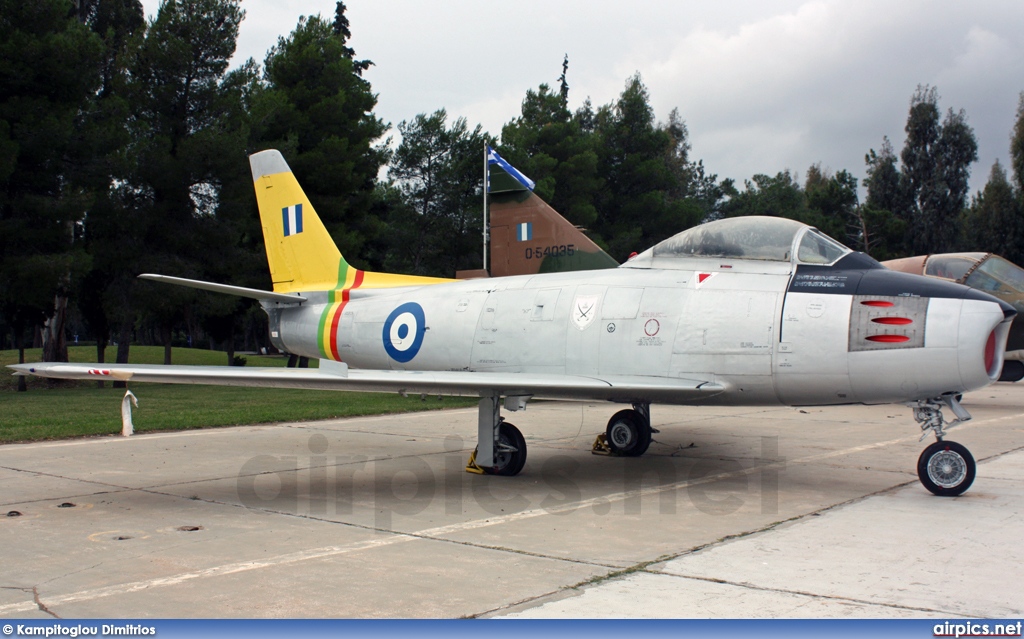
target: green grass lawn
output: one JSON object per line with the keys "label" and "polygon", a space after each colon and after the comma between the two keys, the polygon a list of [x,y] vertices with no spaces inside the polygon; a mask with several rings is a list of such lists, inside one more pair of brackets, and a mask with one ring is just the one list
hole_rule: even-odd
{"label": "green grass lawn", "polygon": [[[474,399],[429,397],[422,401],[418,396],[405,398],[393,393],[367,393],[182,385],[130,383],[129,387],[139,400],[139,406],[132,412],[136,432],[200,428],[220,426],[325,419],[338,417],[405,412],[476,405]],[[100,388],[92,381],[54,381],[30,378],[28,392],[15,392],[16,381],[3,366],[17,362],[17,351],[0,351],[0,443],[120,433],[121,427],[120,407],[124,389]],[[173,364],[224,365],[227,360],[225,352],[177,348],[173,352]],[[163,347],[132,346],[130,361],[139,364],[159,364],[163,362]],[[69,360],[77,362],[95,361],[95,347],[70,347]],[[249,366],[286,366],[285,357],[247,356]],[[40,351],[26,350],[26,361],[39,361]]]}

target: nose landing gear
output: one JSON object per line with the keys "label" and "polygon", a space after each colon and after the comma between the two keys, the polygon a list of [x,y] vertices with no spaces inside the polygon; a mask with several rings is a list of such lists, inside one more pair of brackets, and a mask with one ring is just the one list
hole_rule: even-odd
{"label": "nose landing gear", "polygon": [[[929,400],[921,400],[909,405],[913,408],[915,420],[921,425],[923,440],[931,431],[938,440],[926,448],[919,457],[917,468],[920,482],[932,493],[939,496],[957,496],[965,492],[973,483],[976,473],[976,462],[967,448],[956,442],[944,440],[945,430],[971,419],[970,415],[960,404],[956,394],[949,393]],[[948,407],[957,418],[951,422],[945,423],[942,407]]]}

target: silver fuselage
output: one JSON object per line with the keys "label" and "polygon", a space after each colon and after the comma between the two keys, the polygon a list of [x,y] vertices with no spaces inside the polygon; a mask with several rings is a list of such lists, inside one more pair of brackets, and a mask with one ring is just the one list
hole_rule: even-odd
{"label": "silver fuselage", "polygon": [[[429,371],[467,371],[704,380],[726,388],[702,403],[811,405],[900,402],[981,388],[998,377],[1009,320],[998,300],[959,286],[869,267],[851,258],[849,268],[734,259],[694,258],[668,265],[628,263],[619,269],[459,281],[423,287],[351,292],[334,325],[322,321],[329,307],[327,294],[307,293],[309,301],[298,307],[266,303],[274,345],[287,352],[318,358],[336,358],[324,344],[334,340],[337,358],[354,368]],[[668,395],[628,398],[669,403],[694,401],[693,397]]]}

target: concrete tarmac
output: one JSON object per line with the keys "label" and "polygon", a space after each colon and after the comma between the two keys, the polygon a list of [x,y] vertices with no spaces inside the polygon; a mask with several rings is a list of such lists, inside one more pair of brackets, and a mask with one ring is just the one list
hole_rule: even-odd
{"label": "concrete tarmac", "polygon": [[[532,402],[525,412],[504,414],[525,433],[530,453],[523,473],[515,478],[468,475],[463,467],[475,443],[476,409],[0,446],[0,618],[345,617],[447,617],[480,616],[571,617],[1024,617],[1016,572],[1024,562],[1020,542],[1024,504],[1024,385],[996,384],[963,400],[975,419],[950,433],[979,459],[977,480],[960,498],[935,498],[916,481],[919,431],[907,407],[751,408],[651,407],[656,441],[641,459],[591,455],[591,444],[617,405]],[[134,389],[144,407],[145,385]]]}

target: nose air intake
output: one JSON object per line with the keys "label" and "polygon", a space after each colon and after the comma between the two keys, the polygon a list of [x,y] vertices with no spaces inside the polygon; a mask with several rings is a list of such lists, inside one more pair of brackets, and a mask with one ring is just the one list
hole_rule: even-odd
{"label": "nose air intake", "polygon": [[990,378],[992,378],[994,365],[996,360],[996,330],[993,330],[989,336],[985,347],[984,358],[986,369]]}
{"label": "nose air intake", "polygon": [[989,302],[997,302],[1004,318],[993,327],[980,351],[985,373],[990,381],[999,381],[1004,363],[1004,354],[1012,321],[1017,313],[1013,306],[1003,301],[973,289],[965,298],[983,300]]}
{"label": "nose air intake", "polygon": [[1012,321],[1017,314],[1016,309],[1005,301],[999,300],[1000,307],[1003,312],[1004,320],[991,332],[986,344],[984,356],[984,361],[989,378],[994,381],[999,381],[1004,363],[1004,353]]}

